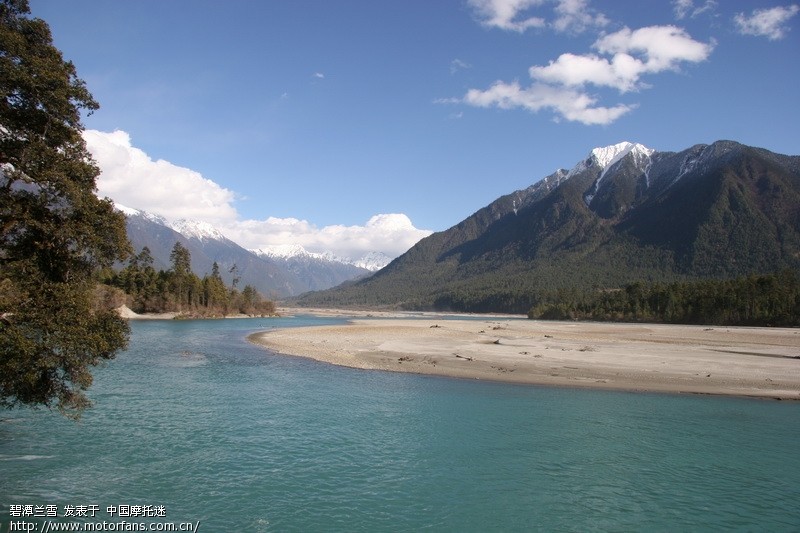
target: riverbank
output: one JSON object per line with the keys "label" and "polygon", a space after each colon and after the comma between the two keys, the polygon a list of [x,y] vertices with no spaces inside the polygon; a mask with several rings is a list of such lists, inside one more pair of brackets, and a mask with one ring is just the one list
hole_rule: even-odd
{"label": "riverbank", "polygon": [[125,305],[123,305],[114,309],[122,318],[132,320],[169,320],[174,319],[178,314],[174,312],[164,313],[151,313],[141,314],[133,311]]}
{"label": "riverbank", "polygon": [[[150,320],[199,319],[219,319],[242,318],[256,318],[256,316],[237,313],[221,316],[205,316],[186,313],[171,312],[155,313],[147,313],[141,314],[133,311],[125,305],[121,305],[113,310],[121,317],[130,320]],[[259,318],[265,318],[263,315]]]}
{"label": "riverbank", "polygon": [[530,384],[640,391],[728,395],[800,400],[800,330],[785,328],[740,328],[642,324],[586,323],[515,320],[494,317],[480,320],[440,319],[433,316],[421,318],[356,318],[347,325],[280,329],[251,335],[250,340],[280,354],[308,357],[328,363],[356,368],[395,371]]}

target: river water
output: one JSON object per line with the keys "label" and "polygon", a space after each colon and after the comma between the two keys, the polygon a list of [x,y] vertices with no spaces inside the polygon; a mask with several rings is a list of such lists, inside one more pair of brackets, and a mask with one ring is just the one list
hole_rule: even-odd
{"label": "river water", "polygon": [[[513,385],[340,368],[300,358],[277,356],[246,341],[248,333],[271,328],[335,323],[341,319],[302,318],[133,322],[130,348],[98,371],[90,395],[96,405],[76,423],[48,411],[19,410],[0,412],[0,532],[25,519],[41,531],[46,522],[108,524],[106,530],[123,530],[120,521],[161,529],[190,522],[203,532],[330,531],[800,531],[800,403],[711,397],[612,392]],[[156,518],[119,516],[130,509],[162,510]],[[96,510],[95,516],[72,518],[63,515],[81,507]],[[25,516],[25,506],[41,506],[35,514],[53,510],[57,517]]]}

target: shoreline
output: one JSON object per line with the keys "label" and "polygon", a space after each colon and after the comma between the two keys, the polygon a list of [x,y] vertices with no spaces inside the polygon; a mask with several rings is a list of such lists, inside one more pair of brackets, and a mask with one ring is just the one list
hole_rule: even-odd
{"label": "shoreline", "polygon": [[242,314],[232,314],[221,316],[198,316],[177,312],[147,313],[140,314],[133,311],[125,305],[112,309],[123,319],[136,321],[143,320],[213,320],[232,319],[255,318],[265,318],[267,317]]}
{"label": "shoreline", "polygon": [[298,356],[346,367],[524,384],[631,391],[738,396],[800,401],[800,329],[697,326],[651,324],[562,322],[511,319],[500,316],[465,319],[413,315],[365,313],[344,325],[275,329],[250,335],[249,340],[281,355]]}

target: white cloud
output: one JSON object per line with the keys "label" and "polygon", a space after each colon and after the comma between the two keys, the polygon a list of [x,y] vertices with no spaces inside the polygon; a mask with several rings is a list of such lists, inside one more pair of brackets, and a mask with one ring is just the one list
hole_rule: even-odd
{"label": "white cloud", "polygon": [[270,217],[263,220],[246,220],[221,229],[230,238],[246,248],[254,249],[286,244],[300,244],[307,250],[320,253],[328,251],[338,256],[357,259],[372,251],[380,251],[391,257],[401,255],[422,238],[430,235],[432,231],[417,229],[405,214],[379,214],[372,217],[363,225],[332,225],[319,227],[306,220]]}
{"label": "white cloud", "polygon": [[684,30],[673,26],[654,26],[631,30],[627,28],[601,37],[592,46],[601,54],[563,54],[546,66],[533,66],[528,70],[533,82],[529,88],[523,88],[517,83],[497,82],[485,91],[471,89],[462,100],[466,104],[482,107],[495,106],[504,109],[521,107],[533,112],[543,109],[551,109],[565,119],[586,124],[609,124],[630,111],[637,106],[620,104],[611,107],[597,106],[598,99],[586,92],[585,85],[614,88],[623,93],[639,89],[644,86],[641,80],[642,75],[677,69],[684,62],[696,63],[707,59],[715,44],[694,41]]}
{"label": "white cloud", "polygon": [[523,88],[516,82],[511,83],[497,82],[485,91],[474,89],[470,90],[464,98],[465,103],[479,107],[488,107],[495,106],[505,110],[520,107],[532,112],[536,112],[543,109],[551,109],[567,120],[580,122],[588,125],[603,124],[609,124],[631,110],[632,106],[620,105],[613,107],[596,107],[597,100],[587,94],[566,88],[539,83],[535,83],[527,88]]}
{"label": "white cloud", "polygon": [[[521,33],[531,28],[541,29],[550,26],[558,32],[580,33],[592,27],[602,27],[608,24],[609,20],[604,15],[589,7],[589,0],[531,0],[469,0],[469,3],[475,11],[480,21],[484,26],[497,28]],[[555,3],[553,20],[549,22],[545,18],[537,16],[525,16],[526,12],[533,8]]]}
{"label": "white cloud", "polygon": [[129,134],[118,130],[111,133],[94,130],[85,130],[84,137],[88,149],[102,171],[97,182],[99,196],[108,197],[121,204],[150,212],[173,220],[183,218],[202,220],[214,224],[237,219],[237,213],[233,205],[235,194],[193,170],[175,165],[165,160],[153,160],[142,150],[132,146]]}
{"label": "white cloud", "polygon": [[676,18],[680,20],[686,17],[689,12],[693,10],[693,0],[673,0],[673,7],[675,14]]}
{"label": "white cloud", "polygon": [[362,226],[334,225],[319,227],[306,220],[269,217],[263,220],[241,220],[233,204],[236,198],[235,193],[204,177],[198,172],[161,160],[155,161],[140,149],[132,146],[129,134],[123,131],[106,132],[87,130],[83,133],[89,150],[101,170],[97,183],[99,196],[108,197],[122,205],[162,216],[170,221],[186,218],[210,223],[235,242],[247,248],[260,248],[272,245],[301,244],[311,252],[331,252],[341,257],[360,258],[369,252],[380,251],[393,258],[402,254],[418,241],[433,232],[416,228],[405,214],[381,214],[373,216]]}
{"label": "white cloud", "polygon": [[545,20],[539,17],[518,18],[521,13],[533,7],[541,5],[544,0],[469,0],[469,4],[475,9],[483,25],[511,31],[522,32],[530,28],[543,28],[546,24]]}
{"label": "white cloud", "polygon": [[789,6],[781,7],[781,6],[768,9],[756,9],[749,16],[744,13],[739,13],[734,17],[734,21],[740,32],[745,35],[764,36],[771,40],[781,40],[790,29],[786,26],[787,21],[796,15],[800,10],[800,6],[796,5]]}
{"label": "white cloud", "polygon": [[667,26],[653,26],[632,30],[625,28],[619,31],[602,37],[592,46],[601,53],[608,54],[618,54],[641,55],[644,67],[643,72],[650,73],[677,69],[679,64],[683,62],[700,62],[707,59],[714,47],[714,43],[703,43],[692,39],[684,29],[669,25]]}
{"label": "white cloud", "polygon": [[562,55],[556,60],[551,62],[546,66],[534,66],[529,69],[529,73],[532,78],[551,84],[558,84],[573,87],[579,87],[586,84],[591,84],[616,88],[622,92],[634,90],[639,77],[643,71],[643,64],[638,60],[626,54],[617,54],[610,60],[593,54],[577,55],[568,53]]}
{"label": "white cloud", "polygon": [[450,74],[454,74],[463,69],[468,69],[472,67],[469,63],[459,59],[453,59],[450,64]]}
{"label": "white cloud", "polygon": [[323,73],[319,72],[315,72],[313,75],[314,78],[320,79],[324,79],[325,77],[325,75]]}
{"label": "white cloud", "polygon": [[601,27],[606,26],[609,22],[606,16],[601,13],[597,13],[588,6],[588,0],[560,0],[555,9],[556,18],[552,24],[555,30],[559,32],[564,32],[581,33],[592,27]]}
{"label": "white cloud", "polygon": [[673,6],[675,17],[679,20],[683,19],[688,16],[692,18],[696,17],[704,13],[713,12],[717,6],[717,0],[708,0],[696,6],[693,0],[673,0]]}

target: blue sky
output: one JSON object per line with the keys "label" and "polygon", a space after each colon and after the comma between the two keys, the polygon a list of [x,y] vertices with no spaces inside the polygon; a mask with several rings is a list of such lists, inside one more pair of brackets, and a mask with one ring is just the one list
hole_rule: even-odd
{"label": "blue sky", "polygon": [[195,218],[210,222],[248,248],[299,242],[312,251],[332,250],[345,256],[378,249],[394,257],[431,231],[445,230],[500,196],[528,186],[561,167],[571,167],[595,147],[631,140],[665,152],[726,138],[792,155],[800,154],[800,5],[787,1],[627,0],[413,0],[169,1],[31,0],[32,14],[50,23],[55,43],[75,65],[102,108],[85,120],[88,144],[103,171],[98,189],[119,203],[173,218]]}

